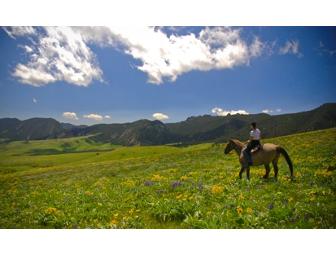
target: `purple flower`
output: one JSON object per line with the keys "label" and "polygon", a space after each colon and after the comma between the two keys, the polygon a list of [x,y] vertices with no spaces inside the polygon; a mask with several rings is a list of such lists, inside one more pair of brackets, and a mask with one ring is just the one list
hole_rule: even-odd
{"label": "purple flower", "polygon": [[271,210],[274,208],[273,202],[272,204],[271,202],[268,206],[268,209]]}
{"label": "purple flower", "polygon": [[197,185],[199,190],[202,191],[203,190],[203,186],[202,182],[198,182],[198,184]]}
{"label": "purple flower", "polygon": [[148,180],[144,182],[144,185],[147,186],[152,186],[154,183],[152,181]]}
{"label": "purple flower", "polygon": [[178,181],[174,181],[171,185],[173,189],[174,189],[182,185],[182,182]]}

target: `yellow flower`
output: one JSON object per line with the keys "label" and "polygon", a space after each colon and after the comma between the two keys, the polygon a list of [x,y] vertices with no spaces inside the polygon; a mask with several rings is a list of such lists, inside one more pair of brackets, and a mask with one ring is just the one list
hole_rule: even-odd
{"label": "yellow flower", "polygon": [[165,179],[166,178],[158,174],[154,175],[153,176],[151,179],[153,181],[160,181]]}
{"label": "yellow flower", "polygon": [[184,175],[185,176],[181,176],[180,179],[182,181],[184,181],[188,179],[188,177]]}
{"label": "yellow flower", "polygon": [[237,213],[240,215],[243,213],[243,208],[239,206],[236,208]]}
{"label": "yellow flower", "polygon": [[93,194],[93,193],[89,191],[86,191],[84,194],[88,196],[94,195]]}
{"label": "yellow flower", "polygon": [[124,186],[130,187],[130,188],[135,186],[135,182],[132,180],[128,180],[122,183]]}
{"label": "yellow flower", "polygon": [[45,212],[45,213],[50,214],[55,214],[57,211],[57,209],[53,207],[50,207],[46,209]]}
{"label": "yellow flower", "polygon": [[113,225],[117,225],[118,221],[116,219],[112,219],[110,223]]}
{"label": "yellow flower", "polygon": [[176,199],[179,200],[183,198],[183,194],[180,194],[176,196]]}
{"label": "yellow flower", "polygon": [[248,214],[252,214],[253,210],[253,209],[249,207],[249,208],[246,209],[246,211]]}
{"label": "yellow flower", "polygon": [[222,193],[224,189],[222,186],[218,185],[213,185],[211,188],[211,192],[214,194]]}
{"label": "yellow flower", "polygon": [[240,192],[239,199],[241,200],[245,199],[244,198],[243,194],[241,193]]}

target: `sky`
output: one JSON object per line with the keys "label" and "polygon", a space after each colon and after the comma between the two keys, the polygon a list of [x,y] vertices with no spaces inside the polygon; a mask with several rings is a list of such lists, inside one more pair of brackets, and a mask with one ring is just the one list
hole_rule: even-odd
{"label": "sky", "polygon": [[192,116],[208,114],[222,116],[229,114],[251,114],[263,112],[270,114],[281,114],[309,110],[317,107],[326,102],[336,102],[336,27],[1,27],[0,32],[0,117],[15,117],[21,119],[36,117],[51,117],[63,122],[78,124],[114,123],[130,122],[141,119],[160,120],[164,122],[177,122]]}

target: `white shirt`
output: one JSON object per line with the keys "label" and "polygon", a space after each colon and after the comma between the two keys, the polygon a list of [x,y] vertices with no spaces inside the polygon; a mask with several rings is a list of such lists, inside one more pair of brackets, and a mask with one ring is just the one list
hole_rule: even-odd
{"label": "white shirt", "polygon": [[259,129],[257,128],[250,131],[250,138],[251,136],[253,140],[260,140],[260,135],[261,133]]}

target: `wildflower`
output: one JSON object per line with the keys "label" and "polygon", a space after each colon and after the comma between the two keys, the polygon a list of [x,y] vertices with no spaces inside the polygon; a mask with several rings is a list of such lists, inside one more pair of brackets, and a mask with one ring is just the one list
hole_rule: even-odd
{"label": "wildflower", "polygon": [[152,186],[154,183],[152,181],[148,180],[144,182],[144,185],[147,186]]}
{"label": "wildflower", "polygon": [[211,188],[211,192],[214,194],[222,193],[224,189],[222,186],[218,185],[213,185]]}
{"label": "wildflower", "polygon": [[160,181],[166,178],[158,174],[155,175],[152,175],[154,176],[150,179],[153,181]]}
{"label": "wildflower", "polygon": [[182,185],[183,184],[179,181],[174,181],[171,185],[173,189],[174,189]]}
{"label": "wildflower", "polygon": [[268,209],[271,210],[274,208],[274,204],[272,203],[271,203],[268,205]]}
{"label": "wildflower", "polygon": [[249,207],[249,208],[246,209],[246,211],[248,214],[252,214],[253,210],[253,209]]}
{"label": "wildflower", "polygon": [[57,209],[53,207],[50,207],[46,209],[45,212],[45,213],[50,214],[55,214],[57,211]]}
{"label": "wildflower", "polygon": [[239,199],[241,200],[245,199],[244,198],[243,194],[241,193],[240,192]]}
{"label": "wildflower", "polygon": [[132,180],[128,180],[122,183],[124,186],[130,187],[134,187],[135,186],[135,182]]}
{"label": "wildflower", "polygon": [[87,190],[84,194],[88,196],[92,196],[94,194],[92,192],[88,191]]}
{"label": "wildflower", "polygon": [[110,225],[117,225],[118,222],[117,219],[113,218],[110,223],[112,224]]}
{"label": "wildflower", "polygon": [[236,208],[237,213],[240,215],[243,213],[243,208],[239,206]]}
{"label": "wildflower", "polygon": [[184,181],[188,179],[188,177],[184,175],[185,176],[181,176],[180,179],[182,181]]}
{"label": "wildflower", "polygon": [[176,196],[176,199],[179,200],[183,198],[183,194],[180,194]]}

